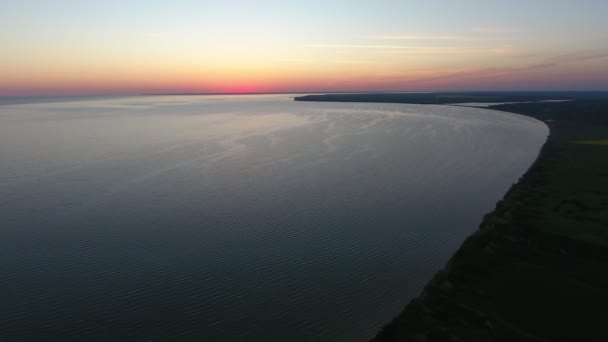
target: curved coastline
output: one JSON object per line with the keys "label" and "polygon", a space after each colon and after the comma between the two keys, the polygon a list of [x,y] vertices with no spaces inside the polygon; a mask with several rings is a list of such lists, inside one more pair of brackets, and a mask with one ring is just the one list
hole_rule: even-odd
{"label": "curved coastline", "polygon": [[[8,339],[61,340],[99,336],[99,331],[111,327],[110,336],[122,336],[222,340],[233,338],[234,329],[249,321],[250,327],[240,338],[276,340],[368,340],[412,299],[474,229],[481,218],[532,163],[546,137],[546,127],[533,119],[479,109],[440,106],[363,104],[298,104],[278,96],[267,99],[152,97],[61,104],[5,107],[7,119],[27,114],[25,129],[45,132],[51,112],[53,126],[79,127],[79,135],[67,135],[55,143],[55,134],[45,140],[46,154],[59,162],[55,173],[34,169],[7,188],[9,194],[30,194],[31,202],[40,208],[41,215],[22,215],[20,210],[27,197],[3,208],[15,228],[4,233],[6,253],[16,256],[4,265],[8,271],[6,284],[18,284],[20,291],[5,303],[4,317],[19,317],[0,328]],[[52,297],[76,296],[87,298],[88,308],[69,308],[66,303],[46,300],[47,279],[28,283],[28,270],[21,272],[21,264],[29,264],[34,272],[47,270],[47,262],[53,263],[54,272],[68,277],[90,274],[90,282],[122,284],[110,289],[59,283]],[[109,158],[86,160],[75,169],[72,154],[62,153],[65,140]],[[31,234],[38,234],[41,220],[54,229],[49,236],[64,237],[49,249],[29,245]],[[112,144],[143,124],[148,134],[118,149]],[[152,331],[145,315],[132,315],[122,309],[124,303],[139,312],[153,312],[161,319]],[[160,275],[172,289],[169,294],[150,284]],[[80,231],[69,229],[86,221],[86,234],[97,241],[92,246]],[[221,217],[237,205],[240,217],[225,221]],[[47,257],[64,251],[80,257],[69,260]],[[141,241],[141,234],[149,232],[150,222],[156,222],[153,237]],[[95,315],[100,319],[74,322],[72,316]],[[38,318],[31,314],[37,310],[63,313]],[[123,266],[104,262],[115,258],[132,260]],[[74,179],[89,181],[91,188],[80,188]],[[159,308],[157,300],[169,300],[175,305]],[[203,320],[218,320],[211,326],[190,323]],[[186,308],[183,321],[169,319]],[[110,320],[105,320],[105,312],[121,311]],[[126,298],[126,302],[106,302],[106,298]],[[141,296],[130,292],[134,285],[142,289]],[[178,249],[157,245],[162,239]],[[102,280],[92,269],[106,270]],[[218,308],[232,308],[218,318]],[[120,172],[105,172],[123,164]],[[217,229],[203,229],[211,221]],[[188,259],[183,268],[172,267]],[[25,154],[20,160],[37,160]],[[257,316],[263,305],[270,309]],[[203,301],[210,305],[189,307]],[[78,201],[82,206],[68,205]]]}
{"label": "curved coastline", "polygon": [[533,117],[544,121],[550,129],[550,133],[535,162],[489,214],[485,215],[478,230],[466,240],[446,264],[425,287],[421,294],[410,302],[399,316],[381,330],[372,341],[541,341],[608,340],[608,333],[603,327],[608,317],[605,308],[608,304],[608,275],[603,271],[608,265],[608,165],[605,146],[597,145],[583,147],[576,143],[584,138],[597,139],[608,136],[607,99],[590,101],[580,100],[570,103],[534,103],[497,105],[490,108]]}
{"label": "curved coastline", "polygon": [[[608,330],[603,328],[608,320],[608,274],[602,270],[608,268],[608,173],[607,146],[600,144],[580,144],[579,141],[603,141],[608,135],[608,94],[584,93],[568,102],[535,102],[495,105],[488,108],[530,117],[543,121],[549,128],[549,134],[535,161],[497,204],[494,210],[484,216],[478,230],[466,239],[445,265],[397,317],[372,338],[372,342],[398,341],[539,341],[608,340]],[[408,95],[386,97],[390,102],[447,104],[454,94],[430,94],[422,99]],[[356,95],[323,97],[319,95],[299,100],[328,101],[357,101]],[[462,102],[498,102],[481,98],[476,94],[459,95]],[[363,102],[384,102],[386,95],[368,94],[361,97]],[[510,102],[511,98],[506,95],[499,102]]]}
{"label": "curved coastline", "polygon": [[[432,317],[437,314],[448,314],[448,312],[438,312],[430,309],[436,302],[445,298],[462,276],[462,272],[469,272],[465,268],[473,265],[462,265],[465,260],[478,253],[492,255],[494,247],[492,240],[501,232],[500,227],[511,221],[512,211],[517,209],[519,203],[532,189],[530,185],[539,175],[539,170],[543,168],[543,161],[546,156],[547,146],[551,138],[551,128],[543,122],[550,130],[546,141],[541,148],[536,159],[518,181],[511,186],[502,199],[498,201],[494,210],[484,215],[478,229],[466,239],[441,270],[436,273],[419,295],[410,301],[399,315],[384,327],[377,335],[372,338],[371,342],[391,341],[395,338],[407,338],[406,341],[426,341],[428,337],[434,340],[460,340],[455,336],[450,336],[449,329],[443,326]],[[466,318],[481,323],[480,328],[494,328],[491,322],[484,313],[464,306],[456,308],[462,311],[455,314],[470,316]],[[471,273],[484,272],[480,268]],[[480,296],[485,295],[479,291]],[[407,329],[407,334],[403,332]],[[516,115],[520,114],[510,113]]]}
{"label": "curved coastline", "polygon": [[[445,299],[445,295],[449,293],[462,276],[461,262],[475,253],[492,254],[492,238],[501,233],[494,228],[509,221],[512,210],[516,208],[518,203],[531,189],[529,185],[538,175],[537,170],[541,169],[551,137],[551,128],[546,122],[533,118],[547,127],[549,133],[536,158],[516,183],[509,188],[501,200],[496,203],[495,209],[484,215],[478,229],[466,239],[447,262],[443,268],[437,272],[424,288],[421,293],[410,301],[399,315],[381,329],[377,335],[372,338],[370,342],[392,341],[397,339],[401,341],[425,341],[430,340],[435,341],[461,341],[458,337],[450,335],[448,328],[441,326],[441,322],[434,319],[435,314],[450,314],[446,311],[442,312],[433,311],[431,307],[439,300]],[[482,328],[494,327],[490,321],[484,313],[462,306],[457,309],[463,312],[453,312],[458,315],[469,315],[475,321],[482,322]],[[518,116],[531,117],[513,112],[497,111]],[[486,110],[496,111],[493,107],[487,107]],[[470,108],[480,108],[475,105]]]}

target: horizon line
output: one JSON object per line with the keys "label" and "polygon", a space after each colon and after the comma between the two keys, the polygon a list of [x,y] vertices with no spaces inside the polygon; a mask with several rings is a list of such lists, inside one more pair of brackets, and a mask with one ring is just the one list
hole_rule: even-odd
{"label": "horizon line", "polygon": [[68,94],[46,95],[0,95],[0,98],[30,98],[34,97],[43,98],[74,97],[84,98],[87,97],[112,97],[145,96],[209,96],[228,95],[232,96],[245,95],[279,95],[283,94],[287,95],[292,94],[363,94],[376,93],[380,94],[384,93],[388,94],[393,93],[492,93],[513,92],[511,93],[526,92],[530,93],[539,92],[561,93],[604,92],[608,92],[608,89],[566,90],[551,90],[547,89],[543,90],[486,90],[472,89],[470,90],[420,90],[416,91],[394,90],[373,90],[351,91],[291,91],[247,92],[171,92],[149,93],[115,93],[83,94]]}

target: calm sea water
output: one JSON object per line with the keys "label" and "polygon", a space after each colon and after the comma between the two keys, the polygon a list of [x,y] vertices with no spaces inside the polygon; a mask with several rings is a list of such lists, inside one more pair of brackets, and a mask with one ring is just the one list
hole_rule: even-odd
{"label": "calm sea water", "polygon": [[137,97],[0,106],[0,341],[159,341],[178,340],[217,341],[365,341],[400,311],[445,262],[464,239],[476,229],[482,217],[533,162],[548,132],[544,124],[526,117],[473,108],[387,104],[354,104],[295,102],[285,96],[187,96]]}

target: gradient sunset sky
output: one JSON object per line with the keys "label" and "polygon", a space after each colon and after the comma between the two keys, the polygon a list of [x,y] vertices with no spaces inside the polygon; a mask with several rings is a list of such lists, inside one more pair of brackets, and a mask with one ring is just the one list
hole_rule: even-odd
{"label": "gradient sunset sky", "polygon": [[465,90],[608,90],[608,0],[485,0],[405,1],[391,0],[259,1],[49,0],[3,0],[0,5],[0,96],[214,92],[396,91]]}

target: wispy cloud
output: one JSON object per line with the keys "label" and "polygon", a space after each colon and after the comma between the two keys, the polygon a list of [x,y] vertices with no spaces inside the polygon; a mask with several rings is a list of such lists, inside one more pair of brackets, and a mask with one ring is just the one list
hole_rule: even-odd
{"label": "wispy cloud", "polygon": [[290,58],[286,58],[284,59],[280,59],[278,60],[284,62],[307,63],[326,63],[347,64],[384,64],[386,63],[380,61],[358,60],[320,60],[308,59]]}
{"label": "wispy cloud", "polygon": [[576,52],[554,56],[547,58],[547,62],[556,64],[560,64],[578,62],[608,58],[608,48],[599,48],[601,49],[596,49]]}
{"label": "wispy cloud", "polygon": [[368,61],[350,60],[330,60],[329,63],[348,64],[383,64],[382,62],[374,61]]}
{"label": "wispy cloud", "polygon": [[413,82],[428,82],[455,79],[463,79],[471,77],[479,78],[496,77],[524,72],[530,72],[532,71],[550,68],[554,66],[552,63],[539,63],[520,67],[485,68],[474,69],[462,71],[450,72],[440,75],[407,80]]}
{"label": "wispy cloud", "polygon": [[492,49],[492,52],[499,54],[512,54],[517,52],[517,50],[515,47],[511,46],[499,46],[501,47],[496,47]]}
{"label": "wispy cloud", "polygon": [[388,40],[424,40],[429,41],[429,40],[452,41],[475,41],[490,40],[487,38],[468,36],[444,35],[373,35],[366,37],[371,39]]}
{"label": "wispy cloud", "polygon": [[608,59],[608,49],[600,49],[581,51],[567,54],[557,55],[547,57],[542,60],[527,65],[507,67],[474,68],[448,71],[429,71],[426,75],[419,73],[412,73],[408,74],[398,73],[393,74],[389,73],[380,75],[374,80],[378,82],[391,84],[395,86],[406,83],[420,85],[444,84],[447,82],[463,82],[469,80],[478,80],[489,79],[500,80],[506,77],[522,77],[532,72],[555,69],[560,69],[566,66],[592,60],[597,60]]}
{"label": "wispy cloud", "polygon": [[421,49],[425,47],[408,46],[392,45],[363,45],[341,44],[307,44],[306,47],[327,48],[337,48],[360,49]]}
{"label": "wispy cloud", "polygon": [[282,58],[284,59],[279,59],[279,61],[284,62],[295,62],[308,63],[316,61],[312,59],[288,58]]}
{"label": "wispy cloud", "polygon": [[[447,52],[463,50],[468,48],[450,47],[438,47],[418,46],[396,45],[361,45],[339,44],[309,44],[305,47],[326,48],[334,48],[357,49],[369,49],[392,50],[406,50],[416,52]],[[472,48],[467,50],[473,50]]]}
{"label": "wispy cloud", "polygon": [[433,48],[410,50],[386,50],[380,51],[378,52],[384,54],[405,55],[430,54],[514,54],[517,50],[512,47],[497,47],[495,48]]}
{"label": "wispy cloud", "polygon": [[516,33],[521,32],[521,30],[516,28],[498,27],[476,27],[478,28],[473,28],[472,31],[480,33],[491,34],[503,34]]}
{"label": "wispy cloud", "polygon": [[282,62],[297,63],[325,63],[348,64],[386,64],[385,62],[377,61],[354,60],[327,60],[319,59],[321,60],[316,59],[294,58],[281,58],[276,61]]}
{"label": "wispy cloud", "polygon": [[437,89],[452,84],[456,85],[461,84],[466,84],[472,82],[483,82],[483,80],[491,79],[495,82],[508,75],[518,75],[527,73],[536,70],[540,70],[550,68],[551,64],[536,64],[522,67],[488,68],[475,68],[455,70],[432,70],[421,72],[401,73],[403,72],[377,74],[375,78],[371,79],[367,78],[352,78],[341,82],[344,86],[355,85],[362,83],[371,84],[375,85],[379,88],[392,89],[407,87],[414,89]]}
{"label": "wispy cloud", "polygon": [[310,44],[304,46],[309,47],[319,48],[352,49],[363,49],[382,50],[381,53],[398,54],[431,54],[448,53],[446,54],[455,53],[504,53],[513,52],[514,48],[509,46],[505,47],[485,48],[463,47],[440,47],[418,46],[396,45],[360,45],[338,44]]}

